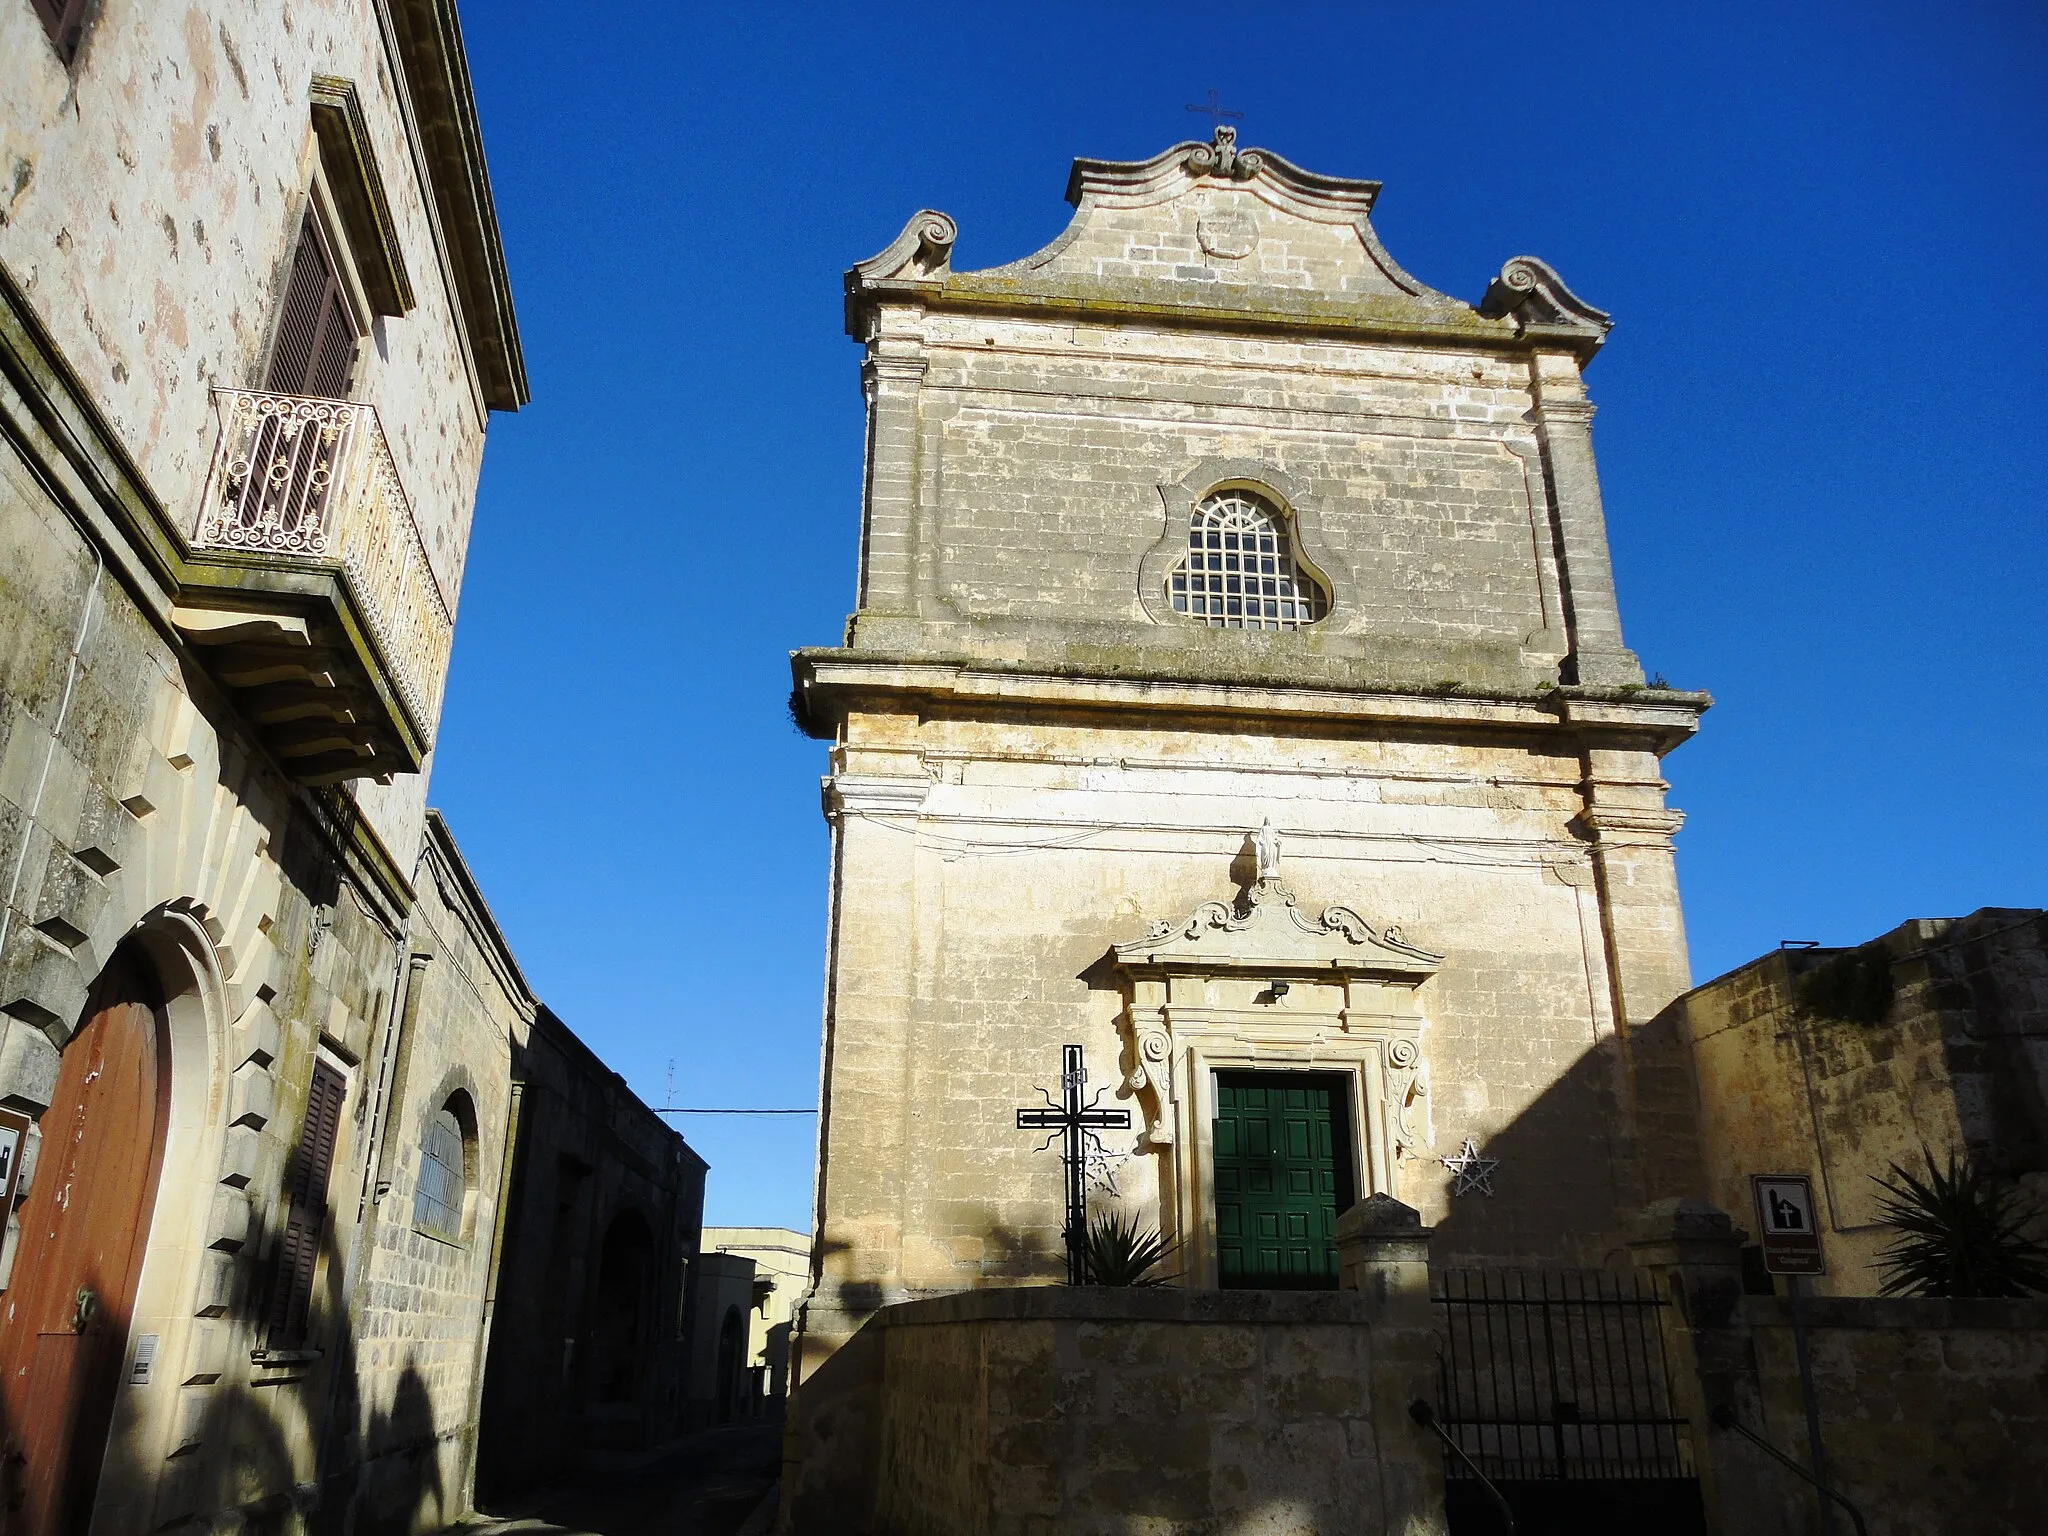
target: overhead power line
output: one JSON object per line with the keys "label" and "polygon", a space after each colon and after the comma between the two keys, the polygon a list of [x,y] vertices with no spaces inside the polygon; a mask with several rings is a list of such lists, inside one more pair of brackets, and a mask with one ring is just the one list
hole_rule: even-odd
{"label": "overhead power line", "polygon": [[813,1115],[817,1113],[816,1108],[748,1108],[662,1107],[654,1109],[656,1113],[686,1115]]}

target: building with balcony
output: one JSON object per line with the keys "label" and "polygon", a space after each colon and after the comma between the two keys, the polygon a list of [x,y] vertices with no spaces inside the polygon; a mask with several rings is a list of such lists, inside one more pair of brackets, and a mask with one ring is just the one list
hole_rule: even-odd
{"label": "building with balcony", "polygon": [[[530,1066],[565,1030],[534,1001],[426,791],[487,426],[528,391],[453,0],[266,0],[177,11],[125,0],[7,0],[0,13],[0,642],[0,1262],[0,1528],[28,1536],[209,1527],[407,1532],[446,1525],[468,1509],[491,1316]],[[694,1243],[703,1164],[658,1122],[587,1159],[600,1183],[630,1151],[647,1198],[679,1212],[639,1258],[648,1316],[666,1315]],[[653,1367],[634,1391],[657,1410],[667,1390]]]}

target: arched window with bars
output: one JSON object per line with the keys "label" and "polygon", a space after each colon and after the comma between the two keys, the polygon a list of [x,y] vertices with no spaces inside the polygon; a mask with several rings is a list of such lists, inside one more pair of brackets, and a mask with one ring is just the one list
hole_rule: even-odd
{"label": "arched window with bars", "polygon": [[1212,493],[1195,507],[1190,521],[1189,550],[1168,576],[1171,605],[1176,612],[1212,627],[1272,630],[1298,630],[1327,616],[1330,596],[1319,580],[1298,562],[1286,515],[1249,489],[1228,488]]}

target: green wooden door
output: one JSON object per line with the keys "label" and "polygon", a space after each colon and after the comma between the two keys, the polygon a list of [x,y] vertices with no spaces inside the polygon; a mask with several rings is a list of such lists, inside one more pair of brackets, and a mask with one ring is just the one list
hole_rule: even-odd
{"label": "green wooden door", "polygon": [[1217,1072],[1213,1146],[1219,1281],[1223,1287],[1325,1289],[1337,1287],[1334,1231],[1336,1216],[1353,1201],[1346,1080],[1328,1075],[1269,1072]]}

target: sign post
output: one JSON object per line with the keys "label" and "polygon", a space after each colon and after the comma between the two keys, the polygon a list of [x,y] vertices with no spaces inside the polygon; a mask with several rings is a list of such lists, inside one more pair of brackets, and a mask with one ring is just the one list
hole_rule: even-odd
{"label": "sign post", "polygon": [[1805,1277],[1825,1274],[1811,1179],[1805,1174],[1752,1175],[1753,1199],[1765,1266],[1770,1274]]}
{"label": "sign post", "polygon": [[[1802,1310],[1806,1277],[1826,1274],[1811,1178],[1805,1174],[1752,1175],[1752,1195],[1766,1272],[1787,1277],[1788,1307],[1793,1333],[1814,1476],[1821,1488],[1831,1490]],[[1821,1536],[1835,1536],[1832,1500],[1825,1493],[1819,1500]]]}

